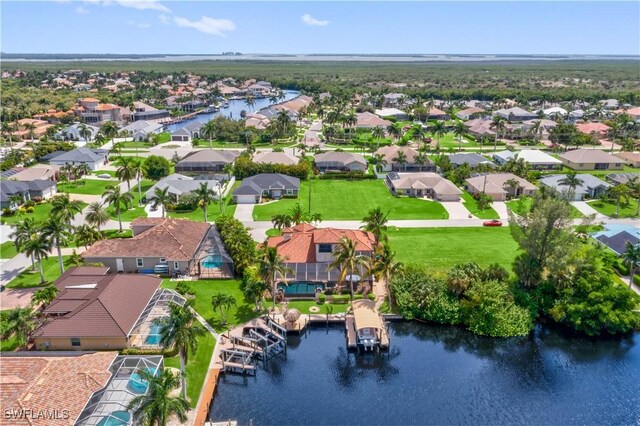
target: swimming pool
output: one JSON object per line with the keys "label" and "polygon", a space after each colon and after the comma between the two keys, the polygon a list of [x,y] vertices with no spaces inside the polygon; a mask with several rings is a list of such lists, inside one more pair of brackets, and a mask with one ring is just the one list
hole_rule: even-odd
{"label": "swimming pool", "polygon": [[145,344],[156,345],[160,344],[161,337],[160,335],[160,331],[162,326],[159,324],[152,324],[150,328],[149,333],[146,338],[145,340]]}
{"label": "swimming pool", "polygon": [[279,284],[279,289],[282,289],[287,296],[311,295],[311,296],[315,295],[317,287],[324,290],[325,286],[321,283],[301,282],[293,282],[286,286],[283,284]]}
{"label": "swimming pool", "polygon": [[105,417],[98,422],[97,426],[124,426],[128,425],[131,419],[131,414],[127,411],[114,411],[107,417]]}
{"label": "swimming pool", "polygon": [[223,265],[222,264],[221,260],[217,260],[221,257],[217,256],[209,255],[202,260],[202,265],[204,268],[208,268],[212,269],[215,268],[219,268]]}
{"label": "swimming pool", "polygon": [[[132,373],[129,379],[127,386],[128,389],[137,394],[143,394],[147,391],[148,385],[147,381],[141,377],[141,375],[137,372]],[[154,369],[146,368],[145,370],[150,374],[154,374],[155,373]]]}

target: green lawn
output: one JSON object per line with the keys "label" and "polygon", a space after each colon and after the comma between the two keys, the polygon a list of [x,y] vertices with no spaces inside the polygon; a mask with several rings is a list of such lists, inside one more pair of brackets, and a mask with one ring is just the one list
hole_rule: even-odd
{"label": "green lawn", "polygon": [[274,215],[286,213],[298,202],[307,211],[309,204],[309,195],[311,186],[311,212],[320,214],[323,220],[361,220],[372,208],[379,207],[385,212],[389,212],[389,219],[445,219],[449,217],[441,203],[406,197],[395,197],[390,194],[386,186],[382,180],[314,180],[301,182],[299,197],[295,199],[288,198],[269,204],[255,206],[253,214],[254,219],[260,221],[270,221]]}
{"label": "green lawn", "polygon": [[[3,224],[14,225],[24,220],[25,218],[30,217],[34,218],[37,222],[44,222],[50,217],[51,205],[52,204],[44,202],[34,206],[34,212],[29,214],[30,213],[17,213],[11,216],[2,216],[1,220]],[[81,203],[83,209],[88,205],[85,203]]]}
{"label": "green lawn", "polygon": [[114,178],[116,177],[116,172],[112,170],[98,170],[96,171],[92,171],[91,174],[96,176],[99,175],[103,174],[107,174]]}
{"label": "green lawn", "polygon": [[123,233],[120,233],[118,229],[113,229],[109,230],[105,230],[101,231],[104,236],[108,239],[115,238],[128,238],[132,237],[132,230],[130,229],[123,229]]}
{"label": "green lawn", "polygon": [[[288,303],[287,308],[293,308],[297,309],[303,314],[322,314],[333,313],[333,314],[346,312],[350,305],[349,303],[335,304],[330,303],[326,303],[319,305],[313,300],[293,300]],[[320,310],[317,312],[310,312],[309,308],[315,306]],[[327,295],[327,299],[331,298]]]}
{"label": "green lawn", "polygon": [[10,259],[16,256],[17,254],[17,250],[13,241],[8,241],[6,242],[1,244],[0,247],[0,259]]}
{"label": "green lawn", "polygon": [[[208,369],[215,345],[215,340],[208,331],[198,338],[198,347],[196,353],[190,353],[186,367],[187,391],[187,396],[191,407],[195,408],[197,404]],[[165,367],[180,369],[180,357],[177,355],[172,357],[165,357],[164,360]]]}
{"label": "green lawn", "polygon": [[469,210],[471,214],[475,215],[478,219],[498,219],[499,217],[498,213],[491,207],[486,208],[488,209],[480,210],[478,207],[477,202],[470,193],[464,190],[463,189],[462,196],[464,202],[464,206]]}
{"label": "green lawn", "polygon": [[[202,208],[197,208],[196,210],[187,212],[169,212],[167,216],[174,218],[188,219],[194,221],[204,221],[204,214]],[[235,214],[236,206],[235,204],[231,204],[232,200],[232,191],[240,185],[240,181],[236,181],[228,195],[224,200],[223,213],[232,216]],[[207,220],[210,222],[214,221],[220,214],[220,205],[213,202],[209,204],[207,211]]]}
{"label": "green lawn", "polygon": [[[126,211],[121,213],[121,217],[123,222],[129,222],[136,218],[141,217],[148,217],[144,209],[144,205],[140,206],[138,204],[140,199],[138,191],[137,183],[132,182],[131,187],[131,192],[134,197],[132,204],[132,208]],[[141,185],[141,189],[142,197],[144,197],[145,192],[155,184],[155,182],[150,180],[142,180]],[[117,220],[118,218],[114,208],[110,207],[107,210],[112,219]]]}
{"label": "green lawn", "polygon": [[120,183],[116,180],[108,180],[86,179],[82,179],[77,181],[58,184],[58,192],[66,192],[75,194],[96,195],[102,195],[106,191],[106,187],[110,185],[115,186]]}
{"label": "green lawn", "polygon": [[[7,284],[7,288],[25,288],[41,286],[39,270],[38,264],[36,262],[36,268],[32,271],[31,265]],[[57,255],[50,255],[49,258],[43,261],[43,268],[46,284],[51,283],[57,279],[60,275],[60,273]],[[63,261],[67,259],[70,256],[63,256]],[[65,270],[69,268],[65,265]]]}
{"label": "green lawn", "polygon": [[398,260],[406,264],[419,264],[438,271],[445,271],[457,264],[469,261],[476,261],[482,268],[497,262],[509,270],[518,250],[518,245],[512,237],[508,227],[495,228],[491,227],[462,227],[460,228],[391,228],[388,232],[388,237],[392,248],[396,251]]}
{"label": "green lawn", "polygon": [[618,216],[615,215],[616,209],[616,202],[602,201],[597,200],[588,202],[589,205],[600,213],[611,217],[630,218],[634,217],[638,217],[637,213],[638,209],[638,202],[633,199],[629,199],[629,203],[624,203],[624,199],[620,204],[620,207]]}
{"label": "green lawn", "polygon": [[276,236],[280,236],[282,233],[282,231],[278,229],[274,228],[273,228],[266,230],[266,235],[269,237]]}
{"label": "green lawn", "polygon": [[[519,197],[521,198],[511,200],[506,202],[507,207],[516,214],[520,216],[524,216],[530,211],[533,201],[532,197]],[[577,209],[572,204],[570,207],[571,213],[571,217],[575,219],[582,218],[585,216]]]}

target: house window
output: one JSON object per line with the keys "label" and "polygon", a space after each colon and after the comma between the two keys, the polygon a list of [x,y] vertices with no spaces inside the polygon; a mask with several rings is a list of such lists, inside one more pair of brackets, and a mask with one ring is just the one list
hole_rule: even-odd
{"label": "house window", "polygon": [[136,258],[136,263],[137,267],[143,267],[144,265],[144,263],[143,258]]}
{"label": "house window", "polygon": [[294,194],[294,190],[290,189],[287,189],[286,192],[287,195],[292,195]]}
{"label": "house window", "polygon": [[80,338],[73,337],[69,340],[71,340],[71,346],[74,347],[80,347],[81,345]]}
{"label": "house window", "polygon": [[332,245],[330,244],[319,244],[319,253],[331,253],[332,251]]}
{"label": "house window", "polygon": [[160,258],[159,261],[161,263],[166,263],[166,258]]}
{"label": "house window", "polygon": [[177,269],[175,270],[179,269],[179,262],[174,262],[174,269]]}

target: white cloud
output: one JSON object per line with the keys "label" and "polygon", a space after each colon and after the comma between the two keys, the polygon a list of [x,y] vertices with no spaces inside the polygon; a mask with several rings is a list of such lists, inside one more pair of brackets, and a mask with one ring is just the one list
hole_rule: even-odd
{"label": "white cloud", "polygon": [[148,23],[139,23],[132,20],[127,21],[128,25],[142,29],[146,29],[152,26]]}
{"label": "white cloud", "polygon": [[162,23],[166,25],[170,25],[170,22],[168,17],[164,14],[160,14],[158,17],[158,18],[160,21]]}
{"label": "white cloud", "polygon": [[82,6],[79,6],[75,8],[75,12],[78,14],[82,15],[89,14],[89,10]]}
{"label": "white cloud", "polygon": [[126,8],[130,8],[138,10],[152,10],[159,11],[165,13],[171,13],[171,10],[156,0],[84,0],[85,2],[91,4],[98,4],[103,6],[118,5]]}
{"label": "white cloud", "polygon": [[303,22],[307,25],[312,26],[325,26],[327,25],[331,22],[327,20],[319,20],[313,17],[309,14],[304,14],[301,18]]}
{"label": "white cloud", "polygon": [[205,16],[204,16],[198,21],[191,21],[185,18],[179,17],[174,17],[174,22],[180,27],[185,27],[192,28],[207,34],[226,37],[226,32],[235,30],[236,26],[233,21],[226,19],[217,19]]}

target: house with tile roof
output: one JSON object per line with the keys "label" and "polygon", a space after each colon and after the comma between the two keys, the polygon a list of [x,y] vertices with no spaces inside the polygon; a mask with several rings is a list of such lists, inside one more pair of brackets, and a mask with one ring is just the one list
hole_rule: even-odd
{"label": "house with tile roof", "polygon": [[562,183],[566,176],[562,174],[552,175],[545,175],[541,177],[539,181],[541,185],[549,188],[562,195],[563,197],[573,201],[579,201],[585,198],[595,198],[606,191],[612,185],[590,174],[578,174],[576,176],[582,183],[574,188],[570,188]]}
{"label": "house with tile roof", "polygon": [[386,177],[385,182],[392,194],[397,195],[402,194],[417,197],[424,197],[441,201],[459,201],[462,191],[452,182],[435,173],[424,172],[410,173],[403,173],[389,172]]}
{"label": "house with tile roof", "polygon": [[234,150],[220,150],[204,149],[189,154],[176,164],[174,172],[188,174],[200,174],[203,172],[222,172],[225,166],[228,165],[233,164],[240,154],[240,151]]}
{"label": "house with tile roof", "polygon": [[103,165],[108,163],[108,150],[98,149],[92,149],[85,147],[80,147],[70,151],[62,152],[56,155],[48,160],[49,164],[55,166],[64,166],[69,164],[73,165],[86,164],[91,171],[97,171]]}
{"label": "house with tile roof", "polygon": [[622,170],[624,167],[624,160],[614,155],[605,152],[599,149],[578,149],[564,152],[559,157],[563,164],[574,170]]}
{"label": "house with tile roof", "polygon": [[[382,156],[384,163],[378,166],[379,170],[387,172],[391,171],[402,172],[424,171],[429,172],[436,171],[436,167],[432,160],[425,156],[423,164],[418,164],[416,159],[419,155],[418,151],[408,146],[389,145],[379,148],[374,154]],[[402,164],[397,161],[401,152],[405,160]]]}
{"label": "house with tile roof", "polygon": [[386,132],[386,128],[391,125],[391,121],[382,118],[372,113],[368,112],[364,112],[360,113],[356,113],[356,117],[357,121],[354,127],[358,129],[373,129],[377,127],[382,127]]}
{"label": "house with tile roof", "polygon": [[[374,250],[375,239],[372,233],[360,230],[356,230],[332,228],[316,228],[311,225],[303,223],[290,228],[285,228],[280,236],[270,237],[267,241],[267,246],[276,248],[279,255],[285,259],[285,264],[293,272],[287,275],[287,280],[292,281],[321,282],[333,286],[339,279],[340,271],[336,268],[329,268],[334,258],[333,253],[342,238],[350,239],[355,243],[357,254],[371,256]],[[363,269],[359,275],[364,278],[367,274]]]}
{"label": "house with tile roof", "polygon": [[624,161],[624,163],[632,167],[639,168],[640,168],[640,152],[633,152],[623,151],[615,154],[614,155]]}
{"label": "house with tile roof", "polygon": [[521,159],[526,163],[530,165],[531,169],[536,170],[545,170],[562,169],[562,161],[540,150],[526,149],[525,150],[515,151],[505,150],[493,154],[492,158],[498,165],[502,165],[506,163],[510,160],[517,160]]}
{"label": "house with tile roof", "polygon": [[298,164],[300,160],[293,155],[283,152],[277,152],[261,151],[263,152],[258,152],[253,155],[252,162],[259,164],[279,164],[288,165],[292,166]]}
{"label": "house with tile roof", "polygon": [[217,229],[212,224],[181,219],[163,218],[136,218],[131,223],[133,238],[120,238],[101,240],[81,254],[86,263],[101,263],[110,268],[113,273],[122,272],[151,273],[174,276],[183,275],[217,278],[229,277],[233,275],[233,263],[220,239]]}
{"label": "house with tile roof", "polygon": [[576,129],[583,134],[592,135],[598,138],[605,138],[610,128],[609,126],[603,123],[597,122],[590,122],[586,123],[576,123]]}
{"label": "house with tile roof", "polygon": [[[504,201],[511,197],[523,196],[531,196],[537,191],[537,187],[531,183],[511,173],[496,173],[492,174],[478,174],[465,180],[465,189],[473,195],[484,193],[488,195],[495,201]],[[511,179],[515,180],[519,185],[514,188],[510,188],[505,184]]]}
{"label": "house with tile roof", "polygon": [[362,155],[349,152],[331,151],[314,155],[315,165],[320,172],[333,172],[366,171],[368,166],[366,159]]}
{"label": "house with tile roof", "polygon": [[456,116],[462,120],[467,120],[485,115],[486,111],[485,109],[479,107],[473,106],[472,107],[466,108],[457,112]]}
{"label": "house with tile roof", "polygon": [[510,108],[497,110],[494,114],[502,117],[510,122],[517,122],[535,119],[537,118],[537,115],[531,112],[519,107],[514,107]]}
{"label": "house with tile roof", "polygon": [[233,191],[233,199],[236,204],[259,204],[264,196],[272,199],[279,199],[285,197],[290,198],[294,198],[298,196],[300,184],[300,179],[298,178],[276,173],[262,173],[243,179],[241,185]]}

